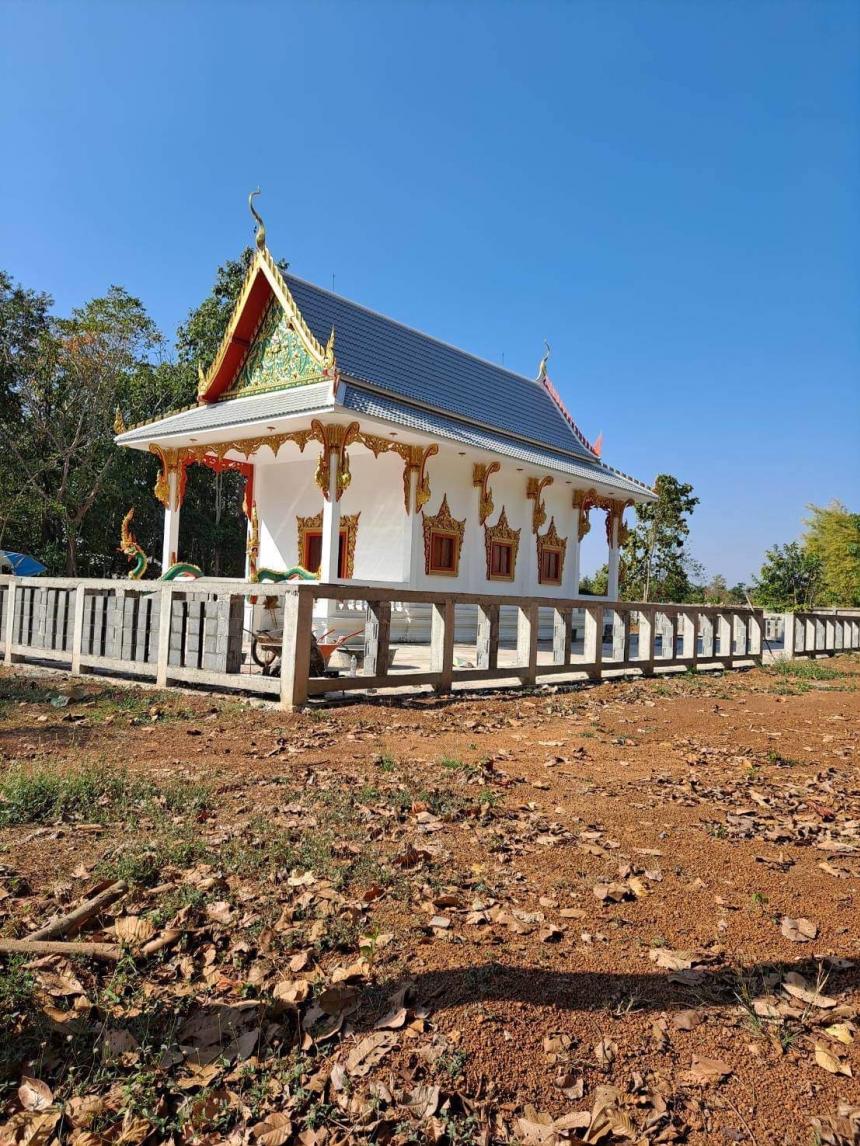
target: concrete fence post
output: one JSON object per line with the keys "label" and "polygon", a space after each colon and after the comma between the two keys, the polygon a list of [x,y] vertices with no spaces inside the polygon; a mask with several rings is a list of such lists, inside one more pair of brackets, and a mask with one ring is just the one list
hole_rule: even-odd
{"label": "concrete fence post", "polygon": [[78,676],[81,671],[81,660],[84,630],[84,616],[86,593],[85,584],[81,583],[75,587],[71,653],[71,673]]}
{"label": "concrete fence post", "polygon": [[566,665],[570,662],[571,643],[572,610],[567,608],[556,608],[553,612],[553,664],[560,665]]}
{"label": "concrete fence post", "polygon": [[14,641],[14,626],[16,605],[17,585],[15,580],[9,580],[6,605],[5,640],[4,663],[11,666],[13,660],[12,652]]}
{"label": "concrete fence post", "polygon": [[584,627],[584,658],[590,679],[599,679],[601,675],[603,655],[603,619],[604,611],[602,606],[585,606]]}
{"label": "concrete fence post", "polygon": [[498,666],[499,632],[499,606],[492,604],[478,606],[477,641],[477,668],[495,670]]}
{"label": "concrete fence post", "polygon": [[784,632],[783,643],[783,648],[784,656],[788,659],[793,659],[795,656],[797,631],[797,624],[796,619],[793,613],[785,613],[783,616],[783,628]]}
{"label": "concrete fence post", "polygon": [[283,633],[281,650],[280,707],[290,712],[303,706],[307,702],[309,677],[314,598],[311,593],[298,588],[284,596],[283,615]]}
{"label": "concrete fence post", "polygon": [[524,684],[531,685],[535,684],[537,673],[538,615],[538,606],[534,602],[518,607],[517,642],[517,655],[518,663],[525,671],[521,679]]}
{"label": "concrete fence post", "polygon": [[165,687],[167,683],[170,648],[171,625],[173,594],[173,586],[171,582],[166,582],[160,588],[160,599],[156,683],[158,687]]}
{"label": "concrete fence post", "polygon": [[365,625],[363,675],[369,676],[386,675],[388,670],[390,634],[391,602],[367,602],[367,612]]}
{"label": "concrete fence post", "polygon": [[440,603],[433,603],[431,609],[431,646],[430,650],[431,672],[440,673],[441,677],[435,687],[436,691],[442,693],[451,691],[453,680],[453,658],[455,615],[455,608],[452,601],[446,600]]}

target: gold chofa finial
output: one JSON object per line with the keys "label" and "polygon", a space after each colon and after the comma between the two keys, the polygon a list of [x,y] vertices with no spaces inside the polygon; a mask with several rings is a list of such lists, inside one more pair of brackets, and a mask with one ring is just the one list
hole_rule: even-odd
{"label": "gold chofa finial", "polygon": [[546,338],[544,341],[545,349],[545,353],[539,364],[538,377],[538,381],[542,382],[546,380],[547,376],[547,364],[551,354],[551,348]]}
{"label": "gold chofa finial", "polygon": [[261,250],[265,248],[266,242],[266,235],[265,226],[261,217],[255,208],[253,201],[255,197],[261,194],[261,190],[258,188],[249,194],[248,201],[250,211],[257,224],[255,234],[256,244],[257,248]]}
{"label": "gold chofa finial", "polygon": [[332,325],[331,333],[325,348],[324,363],[325,367],[330,367],[334,365],[335,359],[335,329]]}
{"label": "gold chofa finial", "polygon": [[119,406],[117,406],[115,411],[114,428],[114,433],[118,435],[125,433],[127,428],[124,419],[122,412]]}

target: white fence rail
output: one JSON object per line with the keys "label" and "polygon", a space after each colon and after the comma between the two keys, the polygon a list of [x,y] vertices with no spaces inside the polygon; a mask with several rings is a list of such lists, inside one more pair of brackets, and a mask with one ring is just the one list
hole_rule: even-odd
{"label": "white fence rail", "polygon": [[[243,581],[212,580],[157,582],[0,577],[0,638],[6,662],[50,662],[76,673],[89,671],[154,680],[158,685],[199,684],[273,696],[287,709],[303,705],[309,698],[347,691],[432,687],[441,692],[469,684],[525,684],[562,677],[595,679],[627,673],[647,675],[663,669],[741,665],[761,662],[766,640],[764,611],[748,607],[625,603],[435,593],[307,582],[260,586]],[[783,617],[785,655],[821,654],[860,649],[860,613],[816,612]],[[364,600],[364,635],[355,642],[344,673],[310,676],[314,620],[336,618],[339,604]],[[429,608],[431,617],[427,644],[400,646],[392,658],[391,606]],[[251,630],[265,614],[281,634],[267,643],[280,656],[276,676],[251,657]],[[539,632],[552,633],[552,641],[539,641]],[[506,630],[516,634],[513,640],[500,639]]]}

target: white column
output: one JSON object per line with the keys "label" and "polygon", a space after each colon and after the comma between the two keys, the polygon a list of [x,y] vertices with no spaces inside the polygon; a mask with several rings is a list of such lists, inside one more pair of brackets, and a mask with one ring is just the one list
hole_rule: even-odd
{"label": "white column", "polygon": [[174,468],[168,473],[168,506],[165,510],[164,519],[162,559],[162,572],[166,571],[172,564],[178,560],[178,542],[180,518],[180,510],[177,495],[178,471]]}
{"label": "white column", "polygon": [[608,583],[607,596],[610,601],[617,601],[619,597],[619,579],[620,549],[618,544],[619,514],[613,514],[612,521],[611,544],[609,548],[608,563]]}
{"label": "white column", "polygon": [[408,471],[409,508],[405,515],[404,529],[405,535],[402,553],[401,578],[408,588],[418,588],[418,579],[423,567],[423,513],[415,511],[415,496],[418,479],[418,471],[411,467]]}
{"label": "white column", "polygon": [[564,594],[569,597],[574,598],[578,596],[579,592],[580,566],[580,552],[581,546],[578,535],[578,514],[574,514],[573,521],[568,536],[564,580]]}
{"label": "white column", "polygon": [[324,583],[336,583],[338,579],[340,534],[340,503],[337,499],[337,470],[338,460],[336,451],[332,450],[329,462],[329,497],[324,500],[323,509],[320,581]]}

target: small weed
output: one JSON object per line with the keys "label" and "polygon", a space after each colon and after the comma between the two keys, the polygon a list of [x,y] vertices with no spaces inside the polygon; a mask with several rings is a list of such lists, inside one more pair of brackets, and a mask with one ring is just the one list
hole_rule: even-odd
{"label": "small weed", "polygon": [[795,660],[779,660],[768,670],[779,677],[805,681],[812,680],[833,680],[842,678],[844,674],[838,670],[817,659],[799,659]]}
{"label": "small weed", "polygon": [[444,1053],[438,1058],[437,1063],[438,1069],[448,1075],[451,1079],[455,1079],[462,1074],[464,1068],[469,1057],[469,1053],[462,1049],[454,1049]]}
{"label": "small weed", "polygon": [[764,914],[765,908],[769,902],[767,895],[759,891],[752,893],[751,900],[752,908]]}

